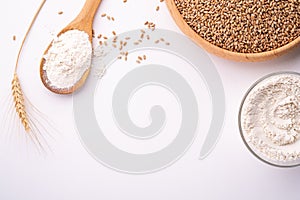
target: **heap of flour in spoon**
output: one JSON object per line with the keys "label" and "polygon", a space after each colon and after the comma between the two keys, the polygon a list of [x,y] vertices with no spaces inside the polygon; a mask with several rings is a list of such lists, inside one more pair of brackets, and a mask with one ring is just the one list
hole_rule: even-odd
{"label": "heap of flour in spoon", "polygon": [[53,40],[52,45],[44,56],[44,62],[43,69],[47,76],[47,84],[55,88],[60,89],[64,89],[69,88],[73,86],[80,80],[84,73],[88,70],[91,65],[92,55],[92,46],[88,34],[82,31],[76,30],[71,30],[62,34]]}

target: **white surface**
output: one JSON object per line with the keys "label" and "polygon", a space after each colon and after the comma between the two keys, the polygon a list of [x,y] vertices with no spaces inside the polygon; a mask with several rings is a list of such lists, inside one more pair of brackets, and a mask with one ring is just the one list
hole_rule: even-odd
{"label": "white surface", "polygon": [[[284,70],[298,71],[297,67],[300,63],[299,48],[285,56],[270,62],[258,63],[236,63],[211,56],[217,67],[222,79],[226,93],[226,119],[221,138],[213,152],[204,160],[199,161],[198,157],[203,138],[203,131],[196,140],[188,152],[180,160],[170,167],[157,173],[145,175],[129,175],[116,172],[109,169],[96,162],[86,151],[81,144],[73,124],[72,105],[72,100],[70,96],[58,96],[47,91],[43,86],[39,78],[39,62],[45,49],[51,40],[51,33],[56,33],[75,17],[85,1],[58,0],[47,1],[30,35],[20,62],[20,78],[25,92],[34,104],[53,121],[61,133],[51,145],[54,152],[46,157],[42,157],[34,152],[29,145],[19,146],[17,141],[0,141],[0,200],[36,200],[43,199],[48,200],[83,199],[94,200],[98,199],[111,200],[127,199],[133,200],[146,199],[184,199],[188,200],[207,199],[299,199],[300,173],[300,168],[286,169],[275,168],[262,163],[249,153],[242,141],[239,134],[237,120],[238,109],[243,96],[252,83],[260,77],[269,73]],[[143,28],[143,24],[146,20],[155,22],[158,27],[179,31],[169,14],[165,5],[157,1],[135,0],[128,0],[128,4],[122,4],[123,0],[113,1],[103,0],[95,22],[95,31],[109,35],[113,29],[118,33],[139,28]],[[2,28],[0,34],[0,51],[1,55],[0,68],[0,97],[2,103],[8,94],[17,52],[23,36],[36,9],[40,2],[36,0],[19,1],[13,0],[11,1],[1,1],[0,10]],[[129,114],[133,116],[133,120],[142,125],[148,123],[143,114],[133,111]],[[117,21],[113,23],[99,18],[103,12],[115,17]],[[192,83],[198,97],[204,92],[203,88],[197,89],[196,82]],[[0,105],[0,112],[2,117],[5,109]],[[161,8],[159,12],[154,11],[158,4]],[[58,11],[64,11],[64,15],[57,15]],[[13,35],[17,35],[17,41],[12,40]],[[183,74],[192,77],[192,72]],[[173,98],[166,95],[162,101],[166,98]],[[136,101],[140,98],[137,94]],[[151,88],[157,92],[162,92]]]}

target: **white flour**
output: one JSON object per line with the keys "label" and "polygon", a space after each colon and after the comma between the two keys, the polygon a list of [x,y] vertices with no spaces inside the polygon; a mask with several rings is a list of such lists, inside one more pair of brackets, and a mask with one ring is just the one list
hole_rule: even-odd
{"label": "white flour", "polygon": [[300,75],[289,73],[274,75],[265,79],[256,85],[249,93],[245,99],[241,112],[241,130],[246,142],[253,151],[261,157],[275,164],[279,164],[288,165],[289,162],[294,163],[300,158],[300,141],[298,140],[300,136]]}
{"label": "white flour", "polygon": [[89,40],[88,34],[82,31],[76,30],[70,30],[61,35],[57,38],[55,38],[50,49],[44,57],[45,61],[43,69],[46,73],[48,78],[48,84],[53,87],[61,89],[69,88],[75,85],[79,81],[82,76],[91,65],[92,55],[92,46]]}

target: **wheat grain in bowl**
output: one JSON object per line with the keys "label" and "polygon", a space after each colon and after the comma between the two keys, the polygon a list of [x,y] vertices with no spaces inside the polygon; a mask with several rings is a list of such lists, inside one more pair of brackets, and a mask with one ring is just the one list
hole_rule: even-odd
{"label": "wheat grain in bowl", "polygon": [[[275,57],[284,53],[288,50],[296,46],[300,41],[300,5],[299,0],[242,0],[238,1],[234,0],[213,0],[209,1],[203,0],[168,0],[167,4],[172,15],[178,25],[182,30],[186,34],[211,53],[230,59],[245,61],[256,61],[269,59]],[[235,56],[240,58],[234,58]]]}

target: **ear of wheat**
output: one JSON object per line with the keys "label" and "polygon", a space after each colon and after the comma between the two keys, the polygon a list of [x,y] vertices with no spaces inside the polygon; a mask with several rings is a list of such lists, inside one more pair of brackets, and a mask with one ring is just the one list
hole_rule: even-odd
{"label": "ear of wheat", "polygon": [[[45,146],[50,150],[48,145],[46,141],[45,135],[41,134],[47,132],[41,121],[38,121],[33,115],[34,111],[39,113],[26,97],[22,89],[18,74],[18,65],[22,50],[28,35],[37,17],[46,1],[47,0],[43,0],[39,7],[25,35],[18,53],[14,72],[13,79],[11,83],[11,90],[13,107],[12,108],[15,113],[16,113],[18,121],[19,121],[29,137],[34,144],[38,145],[38,150],[41,150],[45,152]],[[29,110],[27,110],[26,104],[27,105]],[[45,119],[44,121],[48,122]]]}
{"label": "ear of wheat", "polygon": [[31,29],[35,21],[46,1],[47,0],[43,0],[34,16],[32,21],[31,22],[23,40],[19,51],[17,57],[12,84],[12,88],[11,86],[15,110],[26,132],[29,133],[31,130],[30,125],[30,121],[27,112],[26,112],[24,95],[22,90],[17,71],[18,71],[18,67],[19,61],[24,44]]}
{"label": "ear of wheat", "polygon": [[14,76],[12,81],[12,85],[11,90],[12,88],[12,93],[14,104],[15,109],[18,116],[26,132],[29,133],[31,129],[30,126],[28,116],[26,111],[24,97],[22,89],[20,83],[17,73],[14,73]]}

